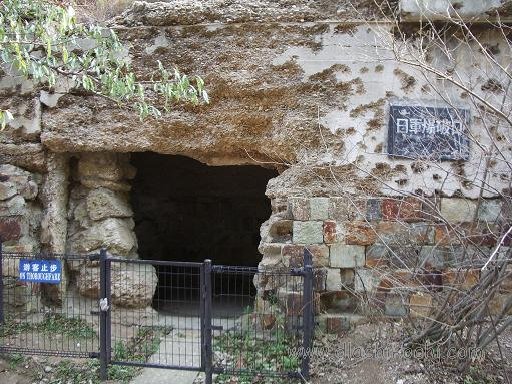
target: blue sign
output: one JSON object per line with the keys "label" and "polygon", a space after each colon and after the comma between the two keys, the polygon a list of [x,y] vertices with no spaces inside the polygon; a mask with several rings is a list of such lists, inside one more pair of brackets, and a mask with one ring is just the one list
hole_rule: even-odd
{"label": "blue sign", "polygon": [[61,281],[62,266],[60,260],[47,260],[25,259],[20,259],[19,268],[19,277],[20,281],[35,283],[59,284]]}

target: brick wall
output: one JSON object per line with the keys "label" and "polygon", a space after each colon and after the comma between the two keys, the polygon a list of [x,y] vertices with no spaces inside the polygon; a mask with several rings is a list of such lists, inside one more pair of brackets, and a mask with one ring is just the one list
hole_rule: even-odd
{"label": "brick wall", "polygon": [[[346,195],[335,197],[290,197],[286,204],[274,202],[274,215],[263,234],[261,249],[264,255],[262,265],[300,266],[305,246],[312,252],[315,271],[315,286],[318,302],[316,306],[320,326],[335,333],[353,324],[374,317],[429,316],[436,303],[437,293],[453,289],[468,290],[479,281],[481,267],[510,223],[510,210],[505,201],[497,199],[471,200],[460,198],[365,198]],[[511,282],[507,280],[502,287],[501,293],[491,301],[490,310],[497,312],[503,307],[505,297],[512,293]],[[510,238],[505,240],[498,257],[509,255]]]}

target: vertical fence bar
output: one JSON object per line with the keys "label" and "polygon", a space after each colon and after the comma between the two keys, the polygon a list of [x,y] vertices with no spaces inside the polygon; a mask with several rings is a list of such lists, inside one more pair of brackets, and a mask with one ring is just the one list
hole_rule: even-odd
{"label": "vertical fence bar", "polygon": [[2,268],[3,263],[2,244],[2,240],[0,237],[0,325],[4,323],[4,319],[5,319],[4,315],[3,296],[3,266]]}
{"label": "vertical fence bar", "polygon": [[312,343],[314,320],[313,293],[313,277],[312,254],[308,249],[304,249],[304,269],[303,300],[303,353],[301,365],[301,374],[305,380],[309,380],[310,374],[310,355]]}
{"label": "vertical fence bar", "polygon": [[108,374],[107,367],[108,363],[107,340],[107,314],[106,307],[111,303],[105,302],[107,295],[107,255],[105,249],[101,249],[100,254],[100,300],[99,302],[100,316],[100,379],[103,381],[108,379]]}
{"label": "vertical fence bar", "polygon": [[112,339],[111,334],[111,263],[112,263],[111,259],[107,256],[105,251],[105,297],[108,305],[106,309],[105,316],[105,334],[106,338],[105,342],[106,346],[106,354],[107,366],[111,361],[111,351],[112,353],[111,342]]}
{"label": "vertical fence bar", "polygon": [[204,260],[204,289],[202,292],[204,304],[204,358],[205,384],[212,384],[213,376],[213,365],[212,336],[212,286],[211,273],[212,271],[211,260]]}
{"label": "vertical fence bar", "polygon": [[199,299],[200,303],[199,302],[200,308],[200,326],[201,338],[200,342],[201,348],[201,357],[200,366],[201,370],[205,370],[205,362],[206,360],[204,344],[205,346],[205,334],[206,330],[205,323],[205,297],[206,299],[204,268],[204,262],[200,267],[199,275],[200,279],[200,295]]}

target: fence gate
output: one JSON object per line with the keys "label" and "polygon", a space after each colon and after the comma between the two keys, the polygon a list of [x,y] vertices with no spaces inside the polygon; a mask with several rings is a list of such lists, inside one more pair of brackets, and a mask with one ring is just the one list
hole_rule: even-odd
{"label": "fence gate", "polygon": [[[312,263],[310,253],[305,251],[303,267],[290,270],[265,271],[254,268],[212,265],[209,260],[200,263],[130,259],[107,256],[105,250],[95,255],[37,255],[2,253],[0,244],[0,283],[0,323],[0,352],[98,358],[100,363],[100,377],[104,380],[108,378],[108,365],[118,365],[200,371],[205,372],[205,383],[211,383],[214,375],[227,377],[240,375],[309,378],[309,352],[314,324]],[[79,283],[81,291],[91,288],[100,299],[84,299],[64,278],[58,283],[20,283],[20,274],[27,260],[52,262],[58,260],[70,270],[89,264],[94,265],[99,274],[82,277]],[[14,304],[26,303],[21,312]],[[46,302],[47,298],[58,298],[58,302]]]}

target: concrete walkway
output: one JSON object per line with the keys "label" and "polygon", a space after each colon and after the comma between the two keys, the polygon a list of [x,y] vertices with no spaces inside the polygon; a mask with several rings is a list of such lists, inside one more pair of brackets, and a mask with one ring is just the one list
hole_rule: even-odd
{"label": "concrete walkway", "polygon": [[[185,367],[196,367],[200,365],[200,355],[201,351],[200,344],[200,330],[194,330],[178,331],[173,331],[162,339],[159,350],[149,359],[149,363],[168,365],[177,365]],[[198,371],[176,370],[161,368],[144,368],[139,375],[130,382],[130,384],[193,384],[199,373]]]}
{"label": "concrete walkway", "polygon": [[[182,307],[183,313],[177,314],[177,313],[165,315],[160,313],[158,320],[157,325],[169,327],[173,329],[169,334],[162,338],[158,351],[149,358],[148,363],[186,367],[199,367],[201,363],[201,341],[200,318],[196,316],[190,316]],[[144,368],[139,375],[130,382],[130,384],[191,384],[195,382],[203,382],[197,376],[204,377],[203,373],[198,371],[176,370],[161,368]],[[233,327],[236,321],[232,318],[230,319],[214,317],[213,322],[215,326],[223,326],[224,329],[229,329]],[[233,314],[237,315],[241,309],[227,308]]]}

